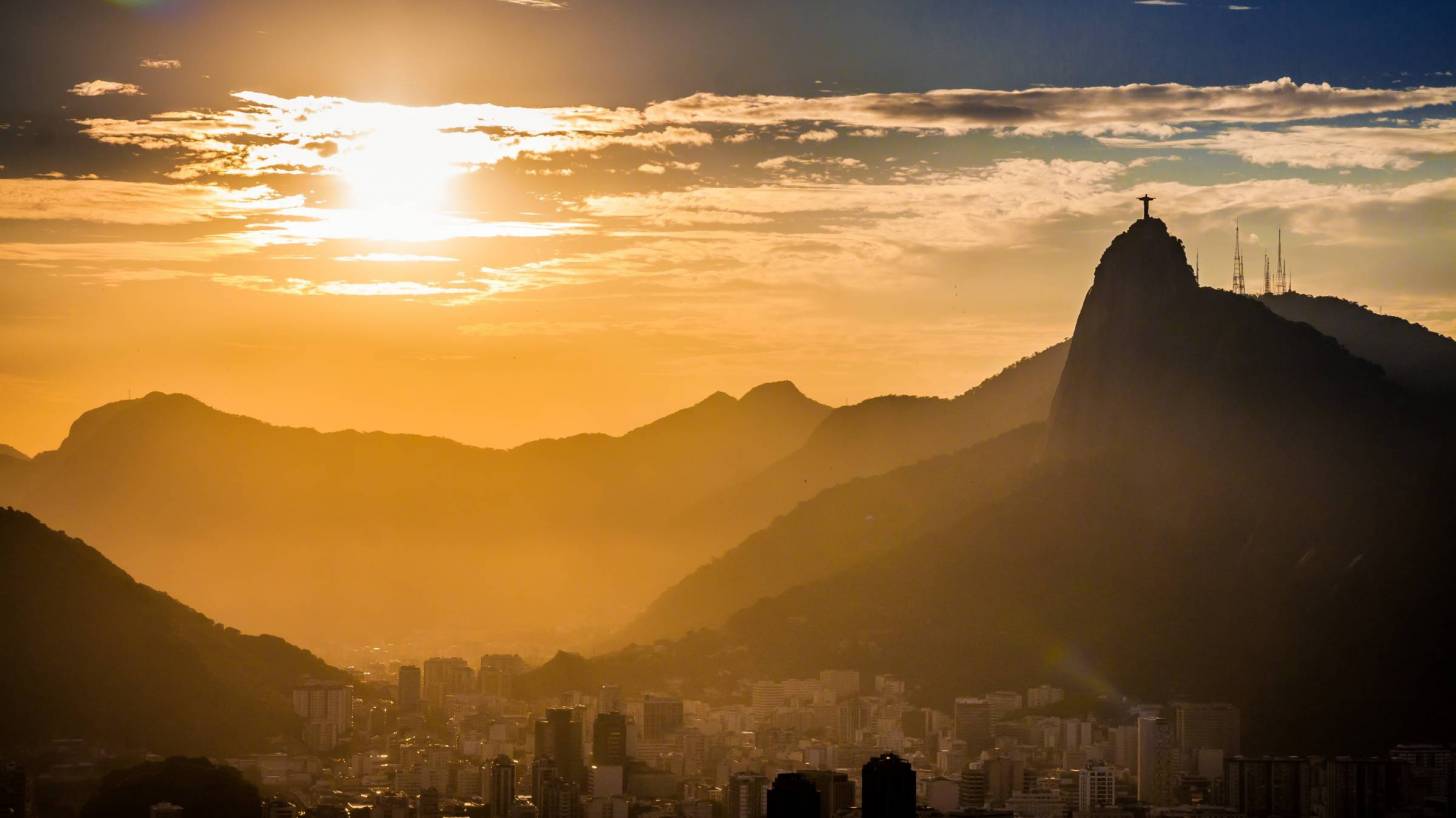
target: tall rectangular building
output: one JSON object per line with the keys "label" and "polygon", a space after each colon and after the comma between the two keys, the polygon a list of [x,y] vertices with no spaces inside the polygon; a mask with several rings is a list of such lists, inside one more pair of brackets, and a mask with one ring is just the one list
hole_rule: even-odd
{"label": "tall rectangular building", "polygon": [[643,739],[649,741],[658,741],[680,732],[683,725],[683,704],[681,698],[646,694],[643,700]]}
{"label": "tall rectangular building", "polygon": [[746,772],[732,775],[726,796],[727,810],[727,818],[764,818],[768,785],[766,777],[760,774]]}
{"label": "tall rectangular building", "polygon": [[955,737],[964,742],[968,756],[973,759],[977,758],[981,752],[994,748],[994,739],[992,729],[992,712],[990,703],[985,698],[956,698],[954,705]]}
{"label": "tall rectangular building", "polygon": [[1168,719],[1160,717],[1145,717],[1138,720],[1137,792],[1139,801],[1155,806],[1172,806],[1175,802],[1174,792],[1178,755],[1174,723]]}
{"label": "tall rectangular building", "polygon": [[1221,749],[1226,758],[1241,754],[1241,734],[1240,711],[1233,704],[1225,703],[1173,702],[1173,706],[1177,744],[1180,750],[1186,754],[1199,749]]}
{"label": "tall rectangular building", "polygon": [[400,711],[407,713],[419,711],[422,693],[422,684],[420,667],[412,665],[404,665],[399,668],[398,675],[398,698],[397,703]]}

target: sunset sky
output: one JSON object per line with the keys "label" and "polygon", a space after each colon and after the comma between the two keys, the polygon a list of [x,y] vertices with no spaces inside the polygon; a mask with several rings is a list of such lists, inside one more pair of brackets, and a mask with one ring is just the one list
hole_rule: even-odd
{"label": "sunset sky", "polygon": [[211,3],[194,0],[67,0],[0,5],[0,440],[30,453],[55,447],[80,411],[153,390],[187,392],[220,408],[286,424],[428,433],[495,447],[584,431],[619,432],[721,390],[737,394],[762,381],[792,379],[811,397],[837,404],[891,392],[950,395],[1069,334],[1101,248],[1140,213],[1140,193],[1199,257],[1205,285],[1228,287],[1236,218],[1254,287],[1280,227],[1296,290],[1348,298],[1456,334],[1456,5],[1335,3],[832,1],[459,0]]}

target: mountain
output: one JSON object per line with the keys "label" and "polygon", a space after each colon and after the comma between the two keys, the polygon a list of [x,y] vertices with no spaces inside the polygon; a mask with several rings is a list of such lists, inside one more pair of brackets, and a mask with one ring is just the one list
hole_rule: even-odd
{"label": "mountain", "polygon": [[942,528],[976,505],[991,501],[1012,486],[1040,452],[1044,439],[1043,424],[1031,424],[954,453],[935,457],[879,475],[855,479],[823,491],[798,506],[723,555],[707,563],[664,592],[619,636],[619,642],[650,642],[698,628],[719,626],[732,614],[765,597],[774,596],[800,584],[822,579],[860,562],[880,556],[924,534]]}
{"label": "mountain", "polygon": [[6,444],[0,444],[0,460],[12,460],[25,461],[29,460],[28,456],[16,449]]}
{"label": "mountain", "polygon": [[[829,411],[785,382],[757,387],[738,400],[722,393],[621,436],[589,435],[532,443],[506,451],[475,448],[438,438],[280,427],[213,409],[188,396],[157,393],[104,406],[81,415],[60,447],[0,471],[0,499],[105,544],[109,555],[127,570],[191,603],[246,627],[284,632],[311,645],[411,638],[450,640],[474,633],[510,638],[596,619],[623,622],[649,596],[709,557],[706,545],[667,527],[673,515],[797,450]],[[554,603],[569,594],[572,606]]]}
{"label": "mountain", "polygon": [[794,506],[828,488],[966,448],[1026,424],[1045,421],[1069,346],[1065,341],[1017,362],[953,399],[898,395],[881,396],[830,411],[800,448],[760,472],[701,503],[687,515],[687,528],[716,532],[725,546],[735,545]]}
{"label": "mountain", "polygon": [[[1094,273],[1053,402],[1041,458],[999,496],[969,506],[953,523],[831,575],[750,605],[719,628],[648,648],[634,647],[584,663],[554,661],[522,685],[549,684],[554,673],[581,685],[600,679],[647,685],[678,678],[686,689],[730,686],[734,678],[793,677],[830,666],[898,673],[918,685],[920,700],[943,705],[953,696],[1051,681],[1085,692],[1161,701],[1173,696],[1234,701],[1244,712],[1247,751],[1378,751],[1397,741],[1446,736],[1456,727],[1456,710],[1442,704],[1456,660],[1439,647],[1456,622],[1447,591],[1456,579],[1453,426],[1446,404],[1410,389],[1309,324],[1288,321],[1255,299],[1197,287],[1181,244],[1157,219],[1144,219],[1113,240]],[[1399,691],[1371,708],[1370,690]]]}
{"label": "mountain", "polygon": [[1314,296],[1292,292],[1261,297],[1260,301],[1271,310],[1288,320],[1305,323],[1338,340],[1353,354],[1379,365],[1391,379],[1412,390],[1445,395],[1456,394],[1456,341],[1419,325],[1397,317],[1378,314],[1359,304],[1332,296]]}
{"label": "mountain", "polygon": [[136,581],[85,543],[48,528],[27,513],[0,507],[0,644],[4,644],[6,672],[0,674],[0,697],[11,705],[0,725],[0,748],[71,735],[105,740],[115,748],[144,749],[155,752],[238,752],[263,749],[274,736],[296,737],[299,725],[292,711],[290,687],[303,678],[342,679],[344,675],[311,654],[272,636],[249,636],[221,624]]}

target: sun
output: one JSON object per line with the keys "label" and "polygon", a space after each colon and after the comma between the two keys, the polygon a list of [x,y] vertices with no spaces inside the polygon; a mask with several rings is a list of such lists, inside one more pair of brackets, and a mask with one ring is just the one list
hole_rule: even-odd
{"label": "sun", "polygon": [[349,187],[349,207],[362,210],[439,214],[447,208],[450,179],[460,171],[451,162],[445,149],[443,135],[433,127],[413,124],[402,116],[358,137],[343,148],[334,159],[334,167]]}

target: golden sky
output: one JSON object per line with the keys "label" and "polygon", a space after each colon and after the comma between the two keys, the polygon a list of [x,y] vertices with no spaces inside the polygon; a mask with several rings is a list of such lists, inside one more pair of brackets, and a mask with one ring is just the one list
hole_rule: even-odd
{"label": "golden sky", "polygon": [[[422,3],[408,20],[358,14],[290,19],[287,5],[259,3],[256,21],[164,3],[112,3],[94,25],[116,34],[98,49],[46,50],[65,27],[33,16],[10,21],[10,99],[0,116],[0,441],[32,453],[55,446],[76,414],[98,404],[154,390],[187,392],[221,408],[287,424],[429,433],[492,446],[584,431],[619,432],[720,390],[738,393],[759,382],[791,378],[815,399],[838,404],[890,392],[950,395],[1069,334],[1100,248],[1140,212],[1140,193],[1198,257],[1206,285],[1228,286],[1235,219],[1242,225],[1246,259],[1272,251],[1280,228],[1297,290],[1349,297],[1451,334],[1456,328],[1453,226],[1456,213],[1456,88],[1449,69],[1340,75],[1336,67],[1291,79],[1277,62],[1243,78],[1211,57],[1155,77],[1074,55],[1044,71],[965,66],[938,44],[917,58],[871,50],[854,66],[823,50],[784,62],[776,85],[750,49],[738,57],[705,40],[648,38],[596,4],[482,2],[446,33],[459,4]],[[1219,14],[1207,26],[1257,13],[1241,7],[1149,8],[1122,2],[1118,15]],[[878,20],[898,39],[919,21]],[[874,36],[841,22],[824,37]]]}

